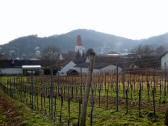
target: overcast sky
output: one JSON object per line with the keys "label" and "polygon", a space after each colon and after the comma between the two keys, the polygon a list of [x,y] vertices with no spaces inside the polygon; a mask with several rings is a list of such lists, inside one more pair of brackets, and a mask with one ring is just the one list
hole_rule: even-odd
{"label": "overcast sky", "polygon": [[68,32],[72,30],[81,28],[84,29],[91,29],[107,33],[125,37],[133,39],[139,39],[161,34],[168,32],[168,0],[0,0],[0,44],[5,43],[13,39],[18,37],[32,34],[36,34],[39,36],[47,36],[55,34],[59,34]]}

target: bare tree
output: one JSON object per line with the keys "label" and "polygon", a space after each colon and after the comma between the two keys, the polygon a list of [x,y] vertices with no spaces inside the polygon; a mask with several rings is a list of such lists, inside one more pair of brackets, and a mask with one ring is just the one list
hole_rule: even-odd
{"label": "bare tree", "polygon": [[59,61],[60,49],[56,47],[52,47],[50,46],[46,48],[42,51],[41,58],[43,60],[47,60],[48,61],[47,64],[48,67],[52,67],[56,65],[57,65],[58,61]]}
{"label": "bare tree", "polygon": [[144,56],[158,55],[158,56],[163,54],[166,50],[167,49],[163,46],[154,47],[151,45],[138,45],[138,46],[132,49],[131,51],[132,53],[136,53],[137,55]]}
{"label": "bare tree", "polygon": [[48,62],[48,66],[50,69],[50,76],[51,74],[50,79],[50,99],[51,101],[49,105],[51,109],[51,113],[50,113],[53,120],[54,118],[54,105],[55,107],[53,99],[54,95],[54,91],[53,76],[53,70],[55,66],[58,68],[58,64],[60,52],[59,48],[53,47],[49,47],[45,49],[42,53],[42,59],[47,60]]}
{"label": "bare tree", "polygon": [[162,46],[160,46],[155,49],[155,50],[158,55],[161,55],[166,52],[166,47]]}
{"label": "bare tree", "polygon": [[152,55],[154,52],[155,51],[153,47],[149,45],[139,45],[130,51],[133,53],[137,53],[135,54],[143,56],[149,55]]}

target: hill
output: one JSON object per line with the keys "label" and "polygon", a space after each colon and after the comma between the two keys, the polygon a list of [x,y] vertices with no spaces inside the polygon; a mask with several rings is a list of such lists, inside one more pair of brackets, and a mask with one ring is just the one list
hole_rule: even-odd
{"label": "hill", "polygon": [[34,56],[37,49],[40,51],[44,50],[46,47],[53,46],[60,48],[62,52],[74,51],[76,40],[77,35],[81,35],[83,44],[87,48],[85,49],[92,48],[98,53],[104,54],[110,51],[123,52],[125,52],[125,50],[129,50],[136,46],[140,44],[150,44],[158,46],[159,45],[163,45],[163,44],[167,46],[168,42],[168,34],[165,34],[160,36],[152,37],[148,39],[138,40],[133,40],[126,38],[113,35],[109,34],[107,34],[91,30],[81,29],[77,29],[79,30],[74,30],[65,34],[49,36],[50,37],[38,37],[37,35],[33,35],[21,37],[11,41],[8,43],[0,46],[0,50],[1,52],[13,57],[25,57],[30,58]]}

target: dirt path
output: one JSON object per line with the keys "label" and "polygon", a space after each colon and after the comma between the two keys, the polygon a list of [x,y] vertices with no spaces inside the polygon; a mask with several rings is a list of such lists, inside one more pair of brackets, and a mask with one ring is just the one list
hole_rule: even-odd
{"label": "dirt path", "polygon": [[15,106],[9,101],[1,96],[0,97],[0,126],[20,126],[22,125],[21,116],[19,116],[19,114],[16,110]]}

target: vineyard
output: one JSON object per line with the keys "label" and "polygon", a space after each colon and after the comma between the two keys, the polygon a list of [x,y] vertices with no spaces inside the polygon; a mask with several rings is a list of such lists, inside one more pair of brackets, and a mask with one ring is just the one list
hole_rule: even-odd
{"label": "vineyard", "polygon": [[[140,70],[133,70],[135,71],[130,71],[119,73],[115,71],[110,73],[105,73],[93,74],[92,77],[90,92],[88,102],[86,121],[86,125],[97,126],[106,125],[125,125],[123,126],[132,125],[164,125],[165,119],[165,113],[168,101],[167,97],[168,95],[168,83],[167,72],[163,71],[155,70],[150,71]],[[89,75],[82,74],[78,76],[61,76],[57,75],[53,76],[47,76],[43,75],[37,76],[32,75],[30,76],[16,76],[0,77],[0,89],[14,99],[18,100],[23,103],[30,107],[33,111],[37,111],[46,116],[52,119],[55,125],[68,125],[66,126],[74,125],[79,126],[81,122],[82,112],[83,99],[86,93],[86,85],[88,82]]]}

